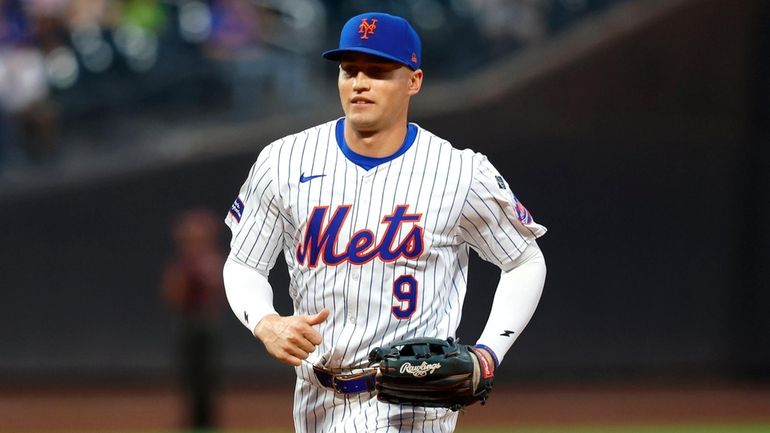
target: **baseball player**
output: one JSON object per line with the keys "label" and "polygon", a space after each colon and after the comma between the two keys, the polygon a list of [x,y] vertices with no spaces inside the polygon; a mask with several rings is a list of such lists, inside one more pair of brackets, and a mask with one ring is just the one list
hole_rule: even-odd
{"label": "baseball player", "polygon": [[[273,358],[295,367],[297,378],[294,401],[294,420],[297,433],[348,432],[453,432],[458,414],[449,408],[415,404],[393,404],[377,398],[377,370],[368,368],[370,351],[394,341],[418,337],[455,338],[465,296],[470,246],[484,259],[500,267],[501,275],[487,323],[472,352],[473,365],[489,378],[531,318],[541,294],[545,278],[545,260],[535,240],[546,232],[532,217],[485,155],[459,149],[407,119],[410,98],[420,91],[423,79],[420,39],[406,19],[382,13],[367,13],[351,18],[342,29],[339,48],[322,53],[325,58],[339,62],[338,89],[345,116],[273,142],[262,149],[225,220],[232,231],[231,250],[224,271],[227,298],[236,316],[264,345]],[[274,309],[268,275],[281,250],[288,265],[294,315],[281,317]],[[401,368],[416,378],[433,372],[435,364]]]}

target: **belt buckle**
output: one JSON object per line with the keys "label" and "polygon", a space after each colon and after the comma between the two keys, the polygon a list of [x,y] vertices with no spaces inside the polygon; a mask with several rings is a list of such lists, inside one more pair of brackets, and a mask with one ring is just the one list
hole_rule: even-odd
{"label": "belt buckle", "polygon": [[359,394],[365,392],[371,392],[374,388],[374,382],[375,372],[369,371],[364,371],[359,373],[341,374],[336,374],[319,366],[313,366],[317,376],[322,385],[340,395]]}
{"label": "belt buckle", "polygon": [[[357,394],[367,392],[371,392],[374,388],[374,372],[360,372],[362,373],[357,373],[341,375],[336,375],[332,374],[332,383],[335,393],[344,395]],[[353,384],[353,389],[345,389],[346,386]],[[361,380],[360,384],[353,381],[358,381]]]}

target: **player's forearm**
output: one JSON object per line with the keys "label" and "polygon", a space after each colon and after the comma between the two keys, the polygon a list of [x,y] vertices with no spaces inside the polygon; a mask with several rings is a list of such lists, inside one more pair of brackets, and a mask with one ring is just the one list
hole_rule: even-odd
{"label": "player's forearm", "polygon": [[239,320],[254,334],[256,325],[267,315],[276,313],[273,303],[273,292],[266,276],[247,266],[228,257],[223,272],[226,295],[231,308]]}
{"label": "player's forearm", "polygon": [[536,243],[532,242],[517,261],[517,266],[510,270],[502,272],[500,280],[494,298],[489,318],[478,343],[489,348],[500,362],[531,319],[540,299],[545,281],[546,271],[545,258]]}

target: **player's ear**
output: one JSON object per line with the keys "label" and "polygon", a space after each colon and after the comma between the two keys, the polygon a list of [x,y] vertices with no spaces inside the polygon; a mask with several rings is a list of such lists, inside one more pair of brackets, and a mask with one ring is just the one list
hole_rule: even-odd
{"label": "player's ear", "polygon": [[420,68],[414,71],[410,71],[410,76],[408,92],[410,96],[417,94],[420,91],[423,79],[423,72]]}

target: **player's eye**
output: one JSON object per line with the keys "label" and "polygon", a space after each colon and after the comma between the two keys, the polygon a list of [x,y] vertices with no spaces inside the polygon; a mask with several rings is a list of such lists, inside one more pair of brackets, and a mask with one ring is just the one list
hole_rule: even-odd
{"label": "player's eye", "polygon": [[358,70],[352,66],[346,65],[341,65],[340,68],[343,72],[346,77],[352,77],[358,74]]}
{"label": "player's eye", "polygon": [[368,65],[363,66],[351,65],[340,65],[340,66],[345,78],[352,78],[358,76],[362,71],[365,76],[374,79],[386,79],[393,70],[393,69],[384,66]]}
{"label": "player's eye", "polygon": [[383,78],[386,74],[387,70],[386,72],[384,69],[378,68],[371,68],[366,71],[366,73],[369,77],[376,78]]}

